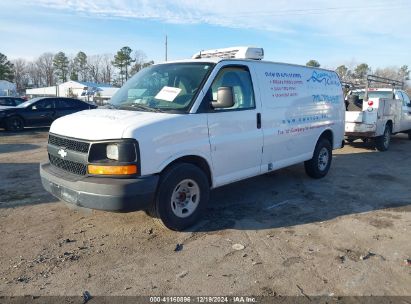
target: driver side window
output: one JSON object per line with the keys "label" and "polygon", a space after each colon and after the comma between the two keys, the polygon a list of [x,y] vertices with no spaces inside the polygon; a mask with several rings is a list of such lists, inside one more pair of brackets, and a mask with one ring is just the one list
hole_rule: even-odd
{"label": "driver side window", "polygon": [[40,110],[49,109],[53,108],[53,100],[51,99],[44,99],[34,104],[32,108],[35,110]]}
{"label": "driver side window", "polygon": [[254,94],[250,75],[248,69],[244,67],[228,67],[222,69],[218,74],[215,79],[208,93],[209,97],[213,100],[217,100],[217,92],[220,87],[232,87],[233,91],[234,103],[233,107],[220,109],[215,109],[216,111],[223,110],[234,109],[232,110],[241,109],[251,109],[255,108]]}

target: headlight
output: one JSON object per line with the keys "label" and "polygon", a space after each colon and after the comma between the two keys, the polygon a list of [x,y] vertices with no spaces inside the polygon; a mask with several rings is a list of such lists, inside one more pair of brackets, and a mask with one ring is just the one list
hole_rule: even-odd
{"label": "headlight", "polygon": [[116,144],[110,144],[106,146],[106,155],[108,159],[115,160],[119,160],[119,154],[118,145]]}
{"label": "headlight", "polygon": [[139,150],[137,141],[133,139],[119,139],[121,140],[113,141],[115,140],[96,142],[92,143],[89,150],[88,161],[89,164],[95,164],[110,163],[111,165],[120,164],[122,165],[127,164],[138,164],[138,152]]}

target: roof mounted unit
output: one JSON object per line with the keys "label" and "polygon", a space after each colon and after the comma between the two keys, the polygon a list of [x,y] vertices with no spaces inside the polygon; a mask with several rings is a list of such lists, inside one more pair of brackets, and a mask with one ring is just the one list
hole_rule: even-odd
{"label": "roof mounted unit", "polygon": [[229,47],[231,48],[226,48],[211,50],[201,51],[192,56],[193,59],[210,58],[215,58],[215,57],[219,58],[234,59],[248,59],[261,60],[264,56],[264,52],[263,48],[251,47]]}

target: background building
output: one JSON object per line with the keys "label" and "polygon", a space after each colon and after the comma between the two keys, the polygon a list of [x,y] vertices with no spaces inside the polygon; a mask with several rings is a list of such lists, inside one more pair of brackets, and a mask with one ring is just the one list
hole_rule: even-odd
{"label": "background building", "polygon": [[51,96],[68,97],[72,97],[87,101],[94,101],[100,103],[100,104],[105,103],[110,99],[118,89],[109,84],[88,82],[74,81],[71,80],[55,86],[38,88],[28,89],[26,91],[26,95],[30,98],[42,96]]}
{"label": "background building", "polygon": [[16,84],[10,82],[5,80],[0,80],[0,96],[15,96],[16,94]]}

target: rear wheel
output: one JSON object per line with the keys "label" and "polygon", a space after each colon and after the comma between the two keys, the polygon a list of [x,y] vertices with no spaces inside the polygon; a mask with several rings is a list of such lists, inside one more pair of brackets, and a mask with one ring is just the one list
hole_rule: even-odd
{"label": "rear wheel", "polygon": [[162,174],[156,199],[149,213],[155,217],[161,220],[163,225],[172,230],[183,230],[195,224],[200,217],[209,198],[209,184],[208,179],[204,172],[195,165],[183,163],[175,165]]}
{"label": "rear wheel", "polygon": [[312,159],[305,162],[304,164],[307,175],[311,177],[316,179],[324,177],[328,172],[331,164],[332,158],[332,147],[330,141],[324,138],[320,138],[316,146]]}
{"label": "rear wheel", "polygon": [[6,123],[6,129],[9,131],[20,131],[24,129],[24,123],[23,119],[17,116],[13,116],[9,118],[7,118]]}
{"label": "rear wheel", "polygon": [[377,150],[382,151],[387,151],[390,145],[391,137],[391,127],[388,123],[385,127],[384,132],[382,136],[377,137],[375,142]]}

